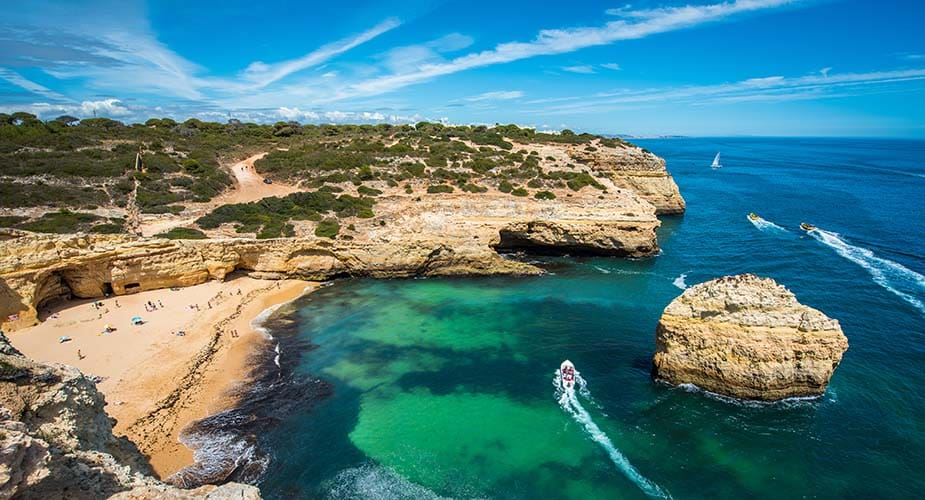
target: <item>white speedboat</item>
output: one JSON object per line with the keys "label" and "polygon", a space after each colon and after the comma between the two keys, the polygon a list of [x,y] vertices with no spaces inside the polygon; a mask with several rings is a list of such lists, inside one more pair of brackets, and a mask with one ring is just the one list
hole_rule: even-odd
{"label": "white speedboat", "polygon": [[560,366],[560,384],[563,390],[572,391],[575,385],[576,373],[574,365],[568,360],[564,360]]}

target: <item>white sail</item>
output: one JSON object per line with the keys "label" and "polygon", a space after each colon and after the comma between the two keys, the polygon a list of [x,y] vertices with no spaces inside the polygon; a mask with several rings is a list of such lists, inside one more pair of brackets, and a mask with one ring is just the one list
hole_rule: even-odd
{"label": "white sail", "polygon": [[711,166],[713,168],[719,168],[721,167],[720,160],[720,153],[718,152],[715,157]]}

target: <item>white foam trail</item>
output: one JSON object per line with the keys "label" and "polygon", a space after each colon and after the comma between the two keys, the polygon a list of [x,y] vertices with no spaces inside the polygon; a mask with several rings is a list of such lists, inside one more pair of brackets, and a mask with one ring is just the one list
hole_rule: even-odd
{"label": "white foam trail", "polygon": [[595,269],[604,274],[610,274],[611,272],[610,270],[597,266],[593,266]]}
{"label": "white foam trail", "polygon": [[276,354],[274,358],[274,362],[278,368],[281,368],[280,361],[280,345],[281,344],[277,343],[274,349],[274,350]]}
{"label": "white foam trail", "polygon": [[903,299],[918,309],[921,313],[925,314],[925,276],[909,269],[898,263],[877,256],[870,250],[850,244],[843,240],[838,233],[818,229],[809,232],[815,239],[832,248],[841,256],[861,266],[871,274],[874,282]]}
{"label": "white foam trail", "polygon": [[688,288],[687,284],[686,284],[685,280],[687,276],[687,273],[684,273],[679,276],[673,280],[673,285],[682,290],[684,290]]}
{"label": "white foam trail", "polygon": [[747,217],[747,220],[760,230],[765,231],[771,230],[775,231],[786,232],[788,231],[786,229],[774,223],[759,217],[757,220]]}
{"label": "white foam trail", "polygon": [[[564,391],[560,389],[557,395],[560,406],[572,416],[583,427],[590,438],[602,446],[618,470],[634,483],[648,496],[656,498],[672,498],[669,494],[656,484],[643,476],[615,446],[608,436],[594,423],[591,417],[578,400],[574,391]],[[590,396],[586,382],[576,370],[575,378],[579,389],[578,394]],[[558,370],[554,380],[555,386],[560,387]]]}

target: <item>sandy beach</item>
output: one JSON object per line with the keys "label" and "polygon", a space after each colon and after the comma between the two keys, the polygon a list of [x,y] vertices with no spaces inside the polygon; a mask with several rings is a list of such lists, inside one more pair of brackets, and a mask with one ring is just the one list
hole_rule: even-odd
{"label": "sandy beach", "polygon": [[[102,378],[97,386],[107,399],[106,412],[117,420],[114,434],[128,436],[149,459],[154,471],[163,479],[193,461],[193,453],[178,441],[179,431],[190,422],[226,408],[233,403],[224,393],[247,376],[249,357],[265,338],[264,334],[251,328],[251,321],[269,307],[292,300],[316,287],[316,283],[293,280],[259,280],[246,277],[238,277],[224,282],[214,281],[186,288],[157,290],[97,300],[75,300],[52,305],[41,312],[42,324],[9,334],[11,343],[34,360],[74,365],[88,375]],[[132,324],[135,317],[141,318],[142,324]]]}

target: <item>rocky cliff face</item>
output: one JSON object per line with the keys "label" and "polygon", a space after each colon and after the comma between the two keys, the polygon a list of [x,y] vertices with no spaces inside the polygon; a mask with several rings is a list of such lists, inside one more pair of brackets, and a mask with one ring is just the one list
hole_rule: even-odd
{"label": "rocky cliff face", "polygon": [[226,493],[237,498],[259,498],[259,491],[251,486],[230,484],[218,489],[214,488],[186,491],[170,487],[149,476],[145,460],[129,440],[116,438],[112,433],[112,421],[104,411],[105,401],[93,382],[75,368],[63,365],[47,365],[31,361],[20,354],[0,334],[0,498],[46,499],[50,498],[97,499],[120,493],[119,498],[156,498],[149,492],[157,491],[169,498],[221,498]]}
{"label": "rocky cliff face", "polygon": [[580,196],[565,202],[516,198],[508,195],[430,195],[414,201],[406,197],[383,198],[377,206],[377,218],[366,221],[353,239],[332,240],[313,236],[267,240],[239,238],[192,240],[147,239],[124,235],[71,235],[61,236],[8,233],[9,238],[0,245],[0,327],[10,330],[35,324],[41,307],[55,298],[74,297],[91,298],[175,286],[190,286],[240,270],[259,277],[286,277],[319,280],[340,276],[403,277],[438,275],[538,274],[542,270],[518,261],[503,258],[496,250],[524,250],[561,253],[585,253],[639,257],[657,252],[655,207],[631,193],[617,190],[606,197]]}
{"label": "rocky cliff face", "polygon": [[812,308],[800,304],[791,292],[771,279],[747,274],[717,279],[693,286],[668,305],[657,327],[653,374],[655,378],[673,384],[691,383],[709,391],[738,398],[773,400],[798,396],[813,396],[822,394],[848,346],[848,342],[837,321]]}

